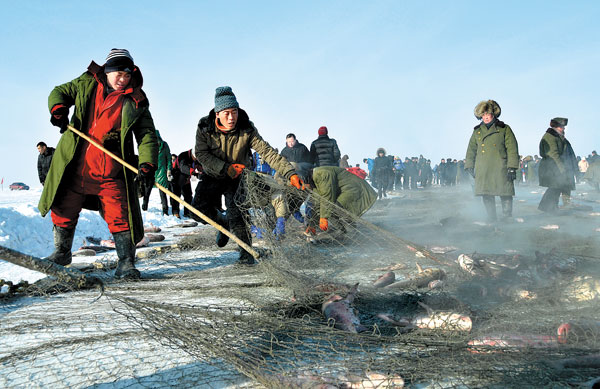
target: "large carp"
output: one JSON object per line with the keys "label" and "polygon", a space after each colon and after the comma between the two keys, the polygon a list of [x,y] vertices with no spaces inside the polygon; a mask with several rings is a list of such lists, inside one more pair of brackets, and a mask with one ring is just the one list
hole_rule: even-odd
{"label": "large carp", "polygon": [[361,325],[358,317],[352,305],[358,286],[357,282],[351,289],[345,298],[335,294],[329,297],[322,305],[322,312],[327,319],[334,321],[334,327],[348,332],[357,333],[367,330],[367,328]]}

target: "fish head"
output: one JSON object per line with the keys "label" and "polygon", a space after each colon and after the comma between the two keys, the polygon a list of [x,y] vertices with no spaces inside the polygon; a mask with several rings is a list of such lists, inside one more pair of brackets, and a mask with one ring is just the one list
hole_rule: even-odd
{"label": "fish head", "polygon": [[557,330],[558,340],[559,343],[567,343],[568,337],[569,334],[573,326],[569,323],[564,323],[559,326]]}

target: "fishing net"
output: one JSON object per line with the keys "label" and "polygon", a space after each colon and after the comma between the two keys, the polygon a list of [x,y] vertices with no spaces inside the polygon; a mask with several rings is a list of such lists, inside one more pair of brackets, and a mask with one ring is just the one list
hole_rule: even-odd
{"label": "fishing net", "polygon": [[[440,237],[449,224],[460,225],[461,219],[435,219],[424,217],[433,207],[427,197],[443,198],[448,194],[419,193],[380,202],[360,218],[309,191],[298,191],[269,176],[245,172],[243,188],[237,199],[253,234],[254,249],[263,253],[257,266],[239,266],[233,242],[222,250],[214,249],[214,231],[198,227],[174,248],[144,256],[138,266],[145,278],[139,282],[114,282],[100,271],[91,273],[107,281],[101,298],[97,289],[77,290],[48,297],[41,289],[34,295],[10,299],[2,305],[0,348],[0,386],[16,386],[223,387],[321,388],[462,387],[560,387],[590,384],[600,376],[600,314],[597,308],[600,295],[596,238],[557,240],[552,231],[517,232],[532,246],[526,253],[460,253],[449,247],[416,244],[400,237],[403,224],[434,226],[428,230],[432,242],[452,242],[452,232]],[[472,224],[462,226],[460,233],[476,239],[510,240],[511,228]],[[320,206],[332,208],[329,231],[323,232],[317,227]],[[444,214],[451,215],[469,199],[458,196]],[[330,314],[337,308],[354,317],[346,323]],[[277,226],[277,217],[285,217],[285,234]],[[551,241],[558,241],[561,247],[548,248]],[[305,220],[293,217],[298,209]]]}

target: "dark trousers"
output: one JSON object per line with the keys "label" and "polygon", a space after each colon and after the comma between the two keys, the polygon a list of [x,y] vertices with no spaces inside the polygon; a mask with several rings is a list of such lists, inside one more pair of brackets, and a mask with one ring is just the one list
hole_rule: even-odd
{"label": "dark trousers", "polygon": [[[213,220],[217,219],[219,210],[221,205],[221,196],[224,196],[225,200],[227,226],[230,231],[244,242],[251,246],[251,238],[248,227],[250,219],[248,210],[242,210],[237,206],[244,203],[246,198],[245,188],[242,182],[241,178],[233,179],[228,178],[219,179],[204,174],[196,188],[192,204],[198,210]],[[198,218],[201,223],[206,224],[206,222]]]}
{"label": "dark trousers", "polygon": [[[167,195],[161,190],[159,190],[160,198],[161,199],[162,211],[164,215],[168,215],[169,205],[168,207]],[[142,208],[145,212],[148,208],[148,203],[151,192],[154,187],[153,185],[152,187],[146,188],[144,193],[143,196]]]}
{"label": "dark trousers", "polygon": [[[182,186],[176,182],[171,182],[171,190],[178,198],[183,194],[184,201],[188,203],[192,203],[192,191],[190,182],[184,182]],[[180,203],[172,199],[171,200],[172,214],[174,215],[179,214],[180,210]],[[184,209],[184,216],[190,216],[191,213],[186,209]]]}
{"label": "dark trousers", "polygon": [[558,205],[560,197],[562,190],[559,188],[547,188],[538,206],[538,210],[545,212],[556,212],[558,209]]}

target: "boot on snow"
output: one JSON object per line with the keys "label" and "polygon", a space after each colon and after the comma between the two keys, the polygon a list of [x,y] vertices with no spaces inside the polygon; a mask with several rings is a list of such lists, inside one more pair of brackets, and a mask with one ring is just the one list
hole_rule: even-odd
{"label": "boot on snow", "polygon": [[140,272],[136,269],[134,264],[135,258],[135,246],[133,243],[130,230],[125,231],[113,234],[118,258],[118,263],[115,272],[115,278],[120,279],[136,280],[141,278]]}
{"label": "boot on snow", "polygon": [[[222,247],[226,246],[229,241],[229,236],[228,236],[220,231],[218,231],[217,234],[216,239],[216,243],[218,247]],[[217,212],[216,215],[215,219],[214,219],[216,223],[220,225],[226,229],[228,229],[228,222],[226,216],[221,213],[222,212]]]}
{"label": "boot on snow", "polygon": [[72,260],[72,255],[71,251],[75,230],[75,228],[69,229],[61,227],[55,225],[53,230],[54,234],[54,241],[55,249],[53,253],[45,259],[53,262],[58,264],[64,266],[71,264]]}

